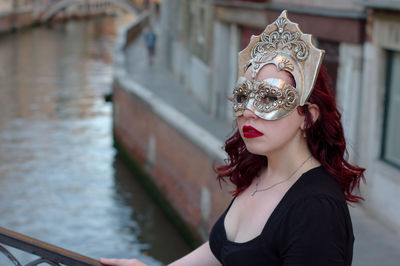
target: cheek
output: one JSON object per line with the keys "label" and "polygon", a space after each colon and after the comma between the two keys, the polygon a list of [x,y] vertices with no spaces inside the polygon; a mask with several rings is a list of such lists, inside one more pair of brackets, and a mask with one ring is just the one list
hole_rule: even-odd
{"label": "cheek", "polygon": [[300,133],[300,123],[298,119],[290,119],[292,117],[285,117],[289,119],[277,120],[275,124],[274,123],[274,128],[269,131],[271,133],[270,137],[279,145],[283,145],[288,142],[289,142],[296,136],[299,131]]}
{"label": "cheek", "polygon": [[242,116],[236,118],[236,123],[237,127],[239,130],[239,132],[243,139],[243,135],[242,128],[245,123],[244,118],[243,120]]}
{"label": "cheek", "polygon": [[245,138],[243,136],[243,128],[242,130],[244,123],[243,119],[239,119],[241,118],[239,117],[237,118],[236,119],[236,125],[239,130],[239,133],[243,140],[245,140]]}

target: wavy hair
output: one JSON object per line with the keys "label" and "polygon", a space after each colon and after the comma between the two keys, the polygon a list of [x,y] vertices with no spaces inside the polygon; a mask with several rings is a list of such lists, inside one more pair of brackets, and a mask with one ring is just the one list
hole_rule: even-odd
{"label": "wavy hair", "polygon": [[[308,101],[318,106],[320,110],[320,114],[317,120],[313,122],[312,116],[306,105],[297,108],[298,113],[305,116],[305,131],[308,148],[313,156],[320,162],[323,167],[339,184],[347,201],[356,203],[364,199],[360,196],[355,194],[353,191],[359,188],[361,180],[365,181],[364,174],[365,169],[351,164],[347,161],[348,155],[346,148],[346,143],[341,122],[341,115],[337,108],[330,84],[330,79],[324,66],[322,66],[319,73],[312,93]],[[247,150],[238,129],[225,142],[224,148],[228,155],[226,164],[216,167],[217,178],[220,182],[228,179],[237,187],[232,192],[233,196],[237,196],[249,186],[257,175],[268,162],[265,156],[252,154]]]}

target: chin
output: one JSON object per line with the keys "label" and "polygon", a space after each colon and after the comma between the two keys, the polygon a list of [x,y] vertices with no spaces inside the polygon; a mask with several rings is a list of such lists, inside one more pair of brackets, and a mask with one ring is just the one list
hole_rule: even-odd
{"label": "chin", "polygon": [[274,145],[270,145],[272,144],[271,141],[260,141],[244,140],[246,148],[251,154],[265,156],[266,156],[267,158],[268,154],[275,152],[273,151],[276,151],[283,147],[278,143],[274,143]]}
{"label": "chin", "polygon": [[263,147],[261,147],[262,145],[254,143],[255,144],[250,144],[245,142],[246,148],[251,154],[265,156],[268,152],[268,148],[267,150]]}

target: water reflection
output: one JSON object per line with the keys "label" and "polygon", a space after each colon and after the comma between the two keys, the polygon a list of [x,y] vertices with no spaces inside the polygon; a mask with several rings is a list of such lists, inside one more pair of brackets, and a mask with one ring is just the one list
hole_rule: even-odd
{"label": "water reflection", "polygon": [[[133,226],[130,228],[134,235],[137,235],[140,243],[148,243],[145,253],[153,257],[156,257],[164,262],[169,262],[180,257],[189,252],[188,246],[181,239],[177,231],[173,230],[165,218],[163,213],[153,204],[152,200],[148,194],[146,194],[132,177],[128,169],[117,156],[114,165],[116,170],[115,177],[115,188],[117,199],[127,206],[134,206],[130,215],[131,220],[137,222],[138,226],[137,227]],[[127,188],[130,188],[128,192]]]}
{"label": "water reflection", "polygon": [[[162,213],[135,181],[118,157],[112,146],[111,120],[112,106],[103,100],[103,94],[110,89],[112,74],[112,55],[118,21],[112,17],[87,21],[77,21],[57,25],[52,28],[37,28],[0,37],[0,226],[11,229],[95,258],[102,256],[137,257],[153,265],[169,262],[187,252],[188,248],[178,236],[176,231],[166,220]],[[163,245],[167,239],[169,245]]]}

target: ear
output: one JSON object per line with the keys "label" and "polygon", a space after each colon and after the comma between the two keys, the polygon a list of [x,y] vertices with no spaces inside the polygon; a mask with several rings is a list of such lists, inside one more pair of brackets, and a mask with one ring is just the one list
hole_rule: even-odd
{"label": "ear", "polygon": [[307,105],[309,111],[312,117],[312,123],[315,123],[317,119],[318,119],[320,114],[320,110],[318,106],[319,105],[313,104],[311,104],[311,103]]}
{"label": "ear", "polygon": [[[309,103],[309,104],[306,105],[311,115],[312,119],[312,125],[317,120],[320,114],[320,110],[318,106],[319,105]],[[303,115],[303,121],[300,127],[301,130],[305,130],[306,127],[305,118]]]}

